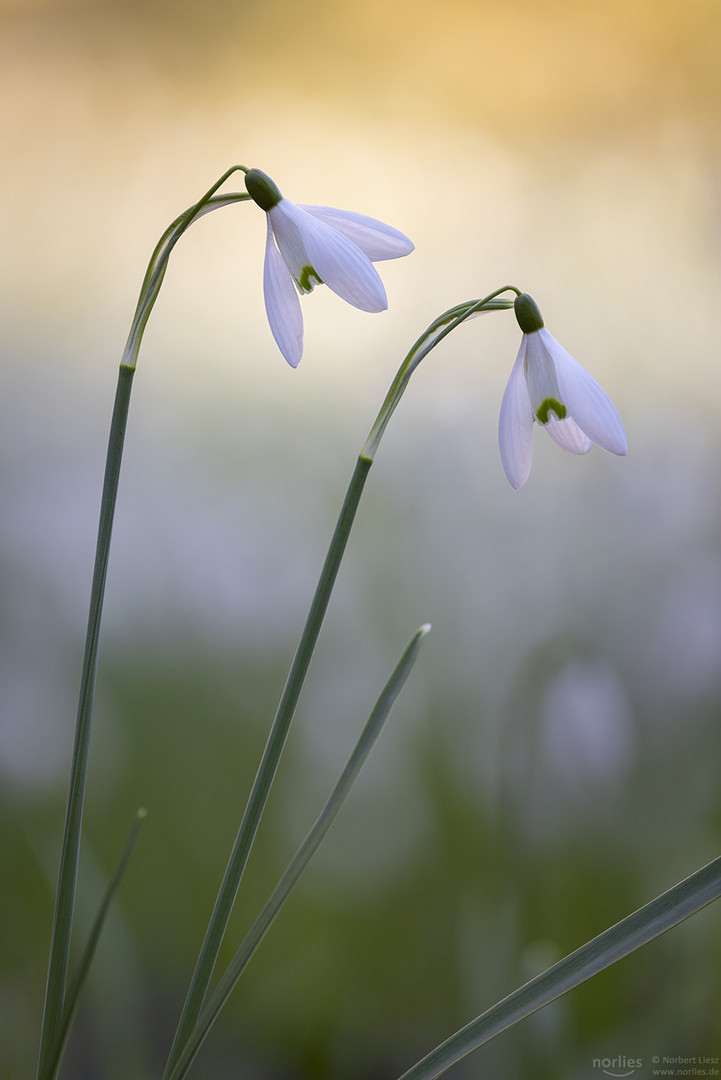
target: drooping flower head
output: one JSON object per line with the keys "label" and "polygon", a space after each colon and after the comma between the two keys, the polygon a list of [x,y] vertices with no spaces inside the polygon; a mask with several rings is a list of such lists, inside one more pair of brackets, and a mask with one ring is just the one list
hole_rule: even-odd
{"label": "drooping flower head", "polygon": [[377,312],[387,309],[386,291],[373,263],[409,254],[415,246],[403,233],[379,221],[356,213],[320,206],[296,205],[283,197],[274,182],[259,169],[250,169],[245,176],[246,188],[252,199],[267,213],[267,232],[263,286],[266,311],[273,336],[287,362],[295,368],[301,359],[303,347],[303,323],[298,294],[311,292],[316,284],[325,284],[340,297],[361,310]]}
{"label": "drooping flower head", "polygon": [[623,424],[612,402],[597,382],[547,331],[536,303],[528,294],[521,294],[515,299],[514,310],[524,336],[502,400],[499,423],[499,443],[502,461],[507,477],[514,488],[520,488],[528,478],[532,463],[534,422],[539,423],[563,449],[576,454],[586,454],[595,443],[608,452],[618,455],[626,455],[628,446]]}

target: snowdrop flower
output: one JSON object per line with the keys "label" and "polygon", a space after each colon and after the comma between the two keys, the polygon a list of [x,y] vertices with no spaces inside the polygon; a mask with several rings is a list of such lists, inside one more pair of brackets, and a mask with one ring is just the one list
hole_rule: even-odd
{"label": "snowdrop flower", "polygon": [[535,301],[527,294],[521,294],[515,299],[514,310],[524,336],[502,400],[499,423],[499,446],[504,470],[513,488],[520,488],[528,478],[532,462],[534,421],[540,424],[562,448],[576,454],[586,454],[595,442],[603,449],[617,455],[626,455],[628,448],[624,427],[614,405],[595,379],[565,351],[546,329]]}
{"label": "snowdrop flower", "polygon": [[410,253],[415,246],[404,234],[379,221],[356,213],[318,206],[297,205],[284,198],[273,181],[259,169],[250,169],[245,176],[246,188],[251,197],[267,213],[267,237],[263,280],[265,305],[271,331],[282,354],[292,367],[296,367],[301,359],[303,347],[303,321],[297,292],[310,293],[316,284],[325,284],[348,303],[364,311],[377,312],[387,309],[386,291],[372,262],[401,257]]}

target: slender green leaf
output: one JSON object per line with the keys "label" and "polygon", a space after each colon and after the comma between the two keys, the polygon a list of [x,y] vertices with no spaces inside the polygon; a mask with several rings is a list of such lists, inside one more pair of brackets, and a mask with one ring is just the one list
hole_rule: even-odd
{"label": "slender green leaf", "polygon": [[87,978],[110,906],[119,886],[136,842],[140,828],[147,815],[145,809],[140,809],[137,815],[119,862],[105,892],[74,976],[69,987],[60,1021],[41,1074],[41,1080],[52,1080],[56,1075],[78,1002],[80,993]]}
{"label": "slender green leaf", "polygon": [[495,1005],[441,1044],[404,1074],[399,1080],[434,1080],[467,1055],[530,1014],[566,993],[652,940],[721,896],[721,857],[719,857],[566,957]]}
{"label": "slender green leaf", "polygon": [[307,866],[344,802],[385,722],[390,711],[413,667],[423,640],[431,628],[426,624],[415,633],[384,688],[338,782],[322,811],[211,995],[170,1074],[171,1080],[179,1080],[184,1076],[218,1015],[250,959],[296,883]]}

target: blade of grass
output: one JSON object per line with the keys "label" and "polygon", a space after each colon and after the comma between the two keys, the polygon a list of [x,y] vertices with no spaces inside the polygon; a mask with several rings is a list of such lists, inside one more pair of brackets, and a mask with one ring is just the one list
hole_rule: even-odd
{"label": "blade of grass", "polygon": [[721,857],[719,857],[575,951],[495,1005],[437,1047],[405,1073],[399,1080],[434,1080],[466,1056],[508,1028],[659,936],[721,896]]}
{"label": "blade of grass", "polygon": [[75,974],[69,986],[61,1019],[54,1040],[47,1057],[40,1080],[52,1080],[56,1075],[78,1002],[80,993],[87,978],[110,906],[119,886],[136,842],[140,828],[147,815],[145,809],[139,809],[124,849],[114,873],[106,889],[92,926]]}
{"label": "blade of grass", "polygon": [[209,998],[170,1075],[171,1080],[182,1080],[214,1022],[248,963],[291,891],[310,861],[344,802],[385,722],[390,711],[409,675],[416,660],[422,642],[431,627],[425,624],[414,635],[385,686],[370,716],[341,776],[326,804],[268,901],[256,920]]}

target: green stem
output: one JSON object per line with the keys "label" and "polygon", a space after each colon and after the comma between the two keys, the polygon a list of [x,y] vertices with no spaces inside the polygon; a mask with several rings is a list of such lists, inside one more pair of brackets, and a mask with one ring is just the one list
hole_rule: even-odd
{"label": "green stem", "polygon": [[121,365],[109,438],[87,632],[70,778],[65,824],[51,942],[38,1074],[44,1073],[47,1055],[55,1040],[64,1007],[75,894],[92,715],[96,678],[100,626],[113,521],[134,370]]}
{"label": "green stem", "polygon": [[236,171],[248,172],[244,166],[236,165],[227,170],[197,202],[172,222],[160,239],[151,257],[141,288],[140,295],[121,363],[130,367],[135,367],[145,327],[160,290],[170,255],[176,243],[191,224],[201,216],[213,210],[232,203],[250,200],[248,193],[232,193],[221,196],[214,195],[220,186]]}
{"label": "green stem", "polygon": [[474,314],[486,311],[505,310],[514,306],[512,301],[497,299],[503,292],[512,291],[520,295],[520,291],[514,286],[504,286],[480,300],[457,305],[442,314],[429,326],[414,344],[404,360],[390,388],[369,435],[362,453],[373,458],[376,452],[383,434],[404,392],[413,373],[428,353],[459,325]]}
{"label": "green stem", "polygon": [[168,1080],[179,1060],[201,1013],[230,916],[264,808],[274,779],[304,681],[306,677],[367,477],[380,440],[413,372],[424,357],[453,329],[471,315],[480,310],[504,310],[512,306],[512,301],[498,300],[499,293],[510,290],[518,292],[513,286],[507,286],[480,300],[456,306],[437,318],[412,347],[397,374],[356,464],[301,637],[231,853],[194,971],[162,1079]]}
{"label": "green stem", "polygon": [[161,286],[171,252],[182,234],[198,217],[228,204],[249,199],[248,194],[236,193],[216,197],[217,188],[235,171],[247,171],[244,166],[232,166],[200,200],[177,218],[166,230],[153,252],[146,272],[121,365],[110,432],[93,577],[74,746],[72,755],[66,817],[52,930],[38,1068],[38,1076],[45,1075],[62,1020],[65,1001],[90,738],[95,688],[100,628],[112,528],[132,382],[143,333]]}
{"label": "green stem", "polygon": [[306,676],[372,461],[360,456],[356,465],[319,580],[309,613],[276,713],[226,870],[193,975],[164,1074],[164,1079],[170,1075],[199,1017],[239,886],[288,734],[302,686]]}

